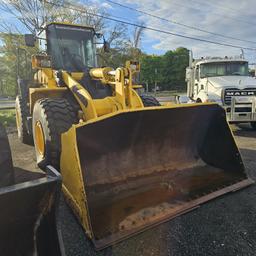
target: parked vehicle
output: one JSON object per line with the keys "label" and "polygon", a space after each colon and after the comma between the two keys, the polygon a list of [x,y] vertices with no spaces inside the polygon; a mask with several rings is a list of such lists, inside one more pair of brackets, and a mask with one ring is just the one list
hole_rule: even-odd
{"label": "parked vehicle", "polygon": [[225,109],[228,122],[236,123],[250,122],[253,128],[256,129],[256,80],[249,75],[248,67],[248,63],[243,56],[235,57],[226,57],[222,58],[216,57],[209,57],[193,60],[192,53],[190,54],[190,65],[186,70],[187,94],[189,98],[196,102],[214,102],[219,104]]}

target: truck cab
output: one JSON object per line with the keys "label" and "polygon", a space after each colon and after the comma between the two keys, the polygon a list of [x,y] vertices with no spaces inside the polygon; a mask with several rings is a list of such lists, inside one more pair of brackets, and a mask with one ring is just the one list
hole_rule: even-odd
{"label": "truck cab", "polygon": [[190,99],[195,102],[215,102],[222,106],[226,111],[228,121],[233,123],[250,122],[254,128],[256,128],[255,124],[256,120],[256,80],[249,75],[248,63],[243,57],[239,57],[227,58],[229,57],[221,58],[214,57],[212,58],[203,58],[191,61],[189,66],[186,70],[187,94]]}

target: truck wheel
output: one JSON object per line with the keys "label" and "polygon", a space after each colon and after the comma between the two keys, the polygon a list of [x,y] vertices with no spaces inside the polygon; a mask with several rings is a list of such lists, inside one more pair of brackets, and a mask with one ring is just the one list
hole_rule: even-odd
{"label": "truck wheel", "polygon": [[36,155],[37,163],[40,168],[44,170],[46,166],[50,164],[59,170],[60,165],[61,143],[61,134],[69,130],[72,125],[73,124],[78,122],[75,112],[73,108],[69,102],[65,99],[55,99],[45,98],[47,99],[42,99],[36,102],[33,113],[33,134],[35,146]]}
{"label": "truck wheel", "polygon": [[252,128],[255,130],[256,130],[256,122],[252,122],[250,123]]}
{"label": "truck wheel", "polygon": [[29,144],[29,145],[33,144],[33,139],[32,134],[29,133],[28,126],[27,118],[29,114],[29,110],[26,102],[21,96],[17,96],[16,99],[15,105],[16,119],[16,124],[18,133],[18,137],[21,142],[25,144]]}
{"label": "truck wheel", "polygon": [[151,96],[144,95],[140,95],[140,97],[143,103],[144,107],[158,106],[162,106],[161,105],[155,97]]}

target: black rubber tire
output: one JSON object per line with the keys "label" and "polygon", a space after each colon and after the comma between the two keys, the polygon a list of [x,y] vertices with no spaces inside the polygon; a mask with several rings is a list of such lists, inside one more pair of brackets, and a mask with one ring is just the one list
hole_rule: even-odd
{"label": "black rubber tire", "polygon": [[[16,115],[16,124],[18,133],[18,137],[19,139],[22,143],[32,145],[33,143],[33,137],[31,133],[29,133],[29,129],[28,125],[27,118],[29,115],[29,109],[27,105],[27,103],[20,95],[16,97],[15,107]],[[18,117],[20,121],[18,124],[17,120],[17,116]]]}
{"label": "black rubber tire", "polygon": [[146,95],[140,95],[140,97],[143,103],[144,107],[160,106],[161,106],[161,105],[155,97]]}
{"label": "black rubber tire", "polygon": [[35,147],[37,162],[38,166],[43,170],[45,170],[45,166],[50,165],[54,166],[58,171],[60,166],[61,142],[61,134],[69,130],[72,125],[78,122],[77,116],[71,104],[65,99],[55,99],[45,98],[47,99],[42,99],[36,102],[35,106],[34,106],[32,126],[35,145],[36,145],[35,135],[35,126],[37,121],[40,121],[44,136],[45,146],[45,152],[43,156],[39,153],[36,146]]}
{"label": "black rubber tire", "polygon": [[0,124],[0,187],[8,186],[14,184],[14,171],[12,161],[11,151],[7,135],[5,129],[1,123]]}
{"label": "black rubber tire", "polygon": [[256,122],[251,122],[250,124],[252,128],[252,129],[256,130]]}

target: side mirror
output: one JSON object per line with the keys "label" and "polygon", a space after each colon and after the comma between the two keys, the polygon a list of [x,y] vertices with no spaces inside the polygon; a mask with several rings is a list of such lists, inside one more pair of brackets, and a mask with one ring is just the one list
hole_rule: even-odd
{"label": "side mirror", "polygon": [[104,40],[103,47],[104,52],[108,53],[109,51],[110,53],[110,43]]}
{"label": "side mirror", "polygon": [[186,82],[190,81],[190,80],[192,77],[192,68],[188,67],[186,69],[186,77],[185,75]]}
{"label": "side mirror", "polygon": [[99,39],[103,37],[103,34],[101,33],[95,33],[96,37]]}
{"label": "side mirror", "polygon": [[35,45],[36,39],[34,35],[30,34],[25,34],[25,42],[26,46],[30,47],[34,47]]}

